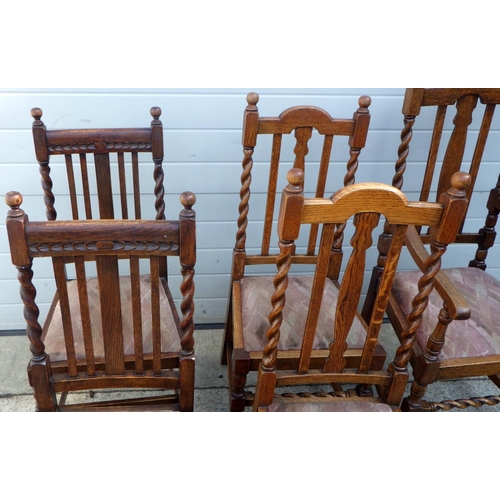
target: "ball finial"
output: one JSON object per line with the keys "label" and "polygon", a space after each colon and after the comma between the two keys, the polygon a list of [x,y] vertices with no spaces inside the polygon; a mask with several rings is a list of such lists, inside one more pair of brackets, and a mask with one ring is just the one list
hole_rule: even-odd
{"label": "ball finial", "polygon": [[153,118],[158,119],[160,118],[162,111],[160,107],[153,107],[150,109],[150,113]]}
{"label": "ball finial", "polygon": [[19,192],[15,191],[9,191],[5,196],[5,201],[8,206],[13,210],[15,210],[19,208],[23,201],[23,197],[22,196]]}
{"label": "ball finial", "polygon": [[259,96],[258,94],[254,92],[250,92],[247,96],[247,102],[249,105],[256,106],[259,101]]}
{"label": "ball finial", "polygon": [[193,192],[185,191],[187,192],[183,192],[180,196],[180,201],[186,210],[191,210],[192,206],[196,203],[196,196]]}
{"label": "ball finial", "polygon": [[300,186],[303,184],[304,176],[304,172],[300,169],[296,168],[292,168],[287,174],[287,179],[290,185],[294,186],[295,187]]}
{"label": "ball finial", "polygon": [[464,197],[466,189],[469,187],[471,180],[471,176],[464,172],[459,171],[459,172],[454,173],[451,179],[451,188],[454,194],[458,192],[462,192]]}
{"label": "ball finial", "polygon": [[358,101],[358,105],[363,108],[367,108],[371,105],[372,99],[368,96],[361,96]]}
{"label": "ball finial", "polygon": [[32,117],[36,120],[40,120],[43,114],[42,110],[40,108],[36,107],[35,107],[31,109],[30,113]]}

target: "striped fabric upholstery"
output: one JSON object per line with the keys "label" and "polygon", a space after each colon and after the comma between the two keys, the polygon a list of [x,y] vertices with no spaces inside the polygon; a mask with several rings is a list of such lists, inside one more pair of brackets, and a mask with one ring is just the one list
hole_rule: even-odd
{"label": "striped fabric upholstery", "polygon": [[[176,325],[164,290],[160,283],[160,311],[162,346],[162,352],[178,352],[180,348],[180,341]],[[97,278],[89,278],[87,283],[94,347],[94,352],[96,359],[104,359],[104,350],[98,284]],[[120,279],[120,289],[122,308],[122,318],[125,355],[134,355],[134,348],[130,278],[123,275]],[[62,332],[62,318],[59,303],[57,305],[45,339],[46,351],[50,356],[51,361],[62,361],[66,359],[66,351],[63,337],[57,332]],[[77,285],[76,280],[68,282],[68,292],[70,299],[70,307],[72,314],[72,322],[76,356],[77,360],[85,360],[85,354]],[[144,353],[152,353],[152,331],[151,318],[150,279],[149,275],[142,275],[141,280],[141,297],[142,311],[143,345]]]}
{"label": "striped fabric upholstery", "polygon": [[286,402],[273,403],[268,408],[268,412],[392,412],[391,407],[385,404],[380,403],[376,403],[352,401],[343,401],[339,397],[339,401],[335,401],[318,403],[296,402],[284,403]]}
{"label": "striped fabric upholstery", "polygon": [[[273,277],[244,277],[241,281],[243,329],[245,331],[244,344],[245,351],[262,351],[266,344],[265,334],[269,327],[268,316],[272,309],[271,300],[274,290]],[[300,349],[306,321],[313,280],[313,276],[289,276],[289,281],[286,293],[286,303],[283,313],[283,319],[278,350],[291,350]],[[333,340],[334,318],[338,294],[338,290],[332,281],[327,279],[313,349],[328,349],[329,345]],[[366,333],[358,318],[355,318],[353,327],[348,337],[348,343],[351,348],[362,348],[366,337]]]}
{"label": "striped fabric upholstery", "polygon": [[[469,320],[463,321],[454,321],[448,326],[445,344],[440,355],[440,360],[480,356],[495,355],[500,353],[500,282],[486,272],[478,269],[468,268],[443,269],[444,273],[452,280],[457,288],[469,303],[471,310],[471,316]],[[393,292],[405,314],[410,313],[411,301],[417,292],[417,282],[421,275],[420,271],[398,272],[393,284]],[[428,338],[436,325],[439,312],[443,306],[443,301],[435,290],[430,295],[429,304],[424,314],[422,323],[417,333],[417,340],[424,349]]]}

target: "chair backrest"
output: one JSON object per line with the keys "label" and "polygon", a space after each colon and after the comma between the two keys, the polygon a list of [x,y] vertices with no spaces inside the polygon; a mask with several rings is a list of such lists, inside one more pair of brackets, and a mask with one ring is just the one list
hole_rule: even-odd
{"label": "chair backrest", "polygon": [[[496,106],[500,101],[500,89],[486,88],[412,88],[406,90],[402,110],[404,122],[392,186],[403,189],[403,180],[411,150],[414,123],[424,107],[436,107],[436,113],[431,137],[429,143],[428,156],[422,181],[420,201],[428,201],[431,195],[431,190],[436,192],[436,200],[447,190],[453,174],[459,170],[468,172],[472,178],[466,196],[471,200]],[[488,213],[485,226],[481,231],[473,233],[464,233],[461,227],[456,242],[477,244],[481,247],[469,265],[486,269],[485,259],[488,250],[494,243],[496,218],[500,210],[500,176],[495,185],[492,177],[491,192],[487,207]],[[447,133],[446,117],[448,113],[453,113],[451,133]],[[430,238],[426,235],[422,235],[422,241],[427,244]],[[470,164],[467,168],[465,159],[470,156]],[[419,140],[418,149],[422,147]]]}
{"label": "chair backrest", "polygon": [[[149,166],[154,184],[150,192],[155,196],[154,205],[155,219],[165,219],[163,159],[163,129],[160,119],[161,111],[160,107],[153,107],[150,111],[153,119],[149,128],[84,129],[70,130],[48,130],[41,120],[42,112],[41,108],[33,108],[30,113],[34,119],[32,128],[36,157],[40,167],[47,220],[57,220],[50,161],[53,156],[64,155],[72,217],[75,220],[82,219],[129,219],[154,218],[142,215],[140,178],[143,153],[152,154],[152,162]],[[78,204],[80,196],[84,207]],[[78,176],[75,170],[81,171]]]}
{"label": "chair backrest", "polygon": [[[192,282],[195,260],[194,197],[193,193],[182,193],[181,200],[184,207],[178,220],[107,220],[30,222],[21,207],[22,197],[18,192],[7,193],[6,201],[10,208],[6,222],[13,264],[18,268],[28,333],[34,360],[46,358],[44,340],[47,333],[38,322],[39,311],[35,301],[36,291],[32,281],[32,263],[35,258],[52,258],[57,290],[56,298],[64,334],[65,364],[70,377],[78,377],[83,389],[90,376],[95,383],[97,376],[121,375],[121,386],[137,375],[144,376],[149,370],[151,381],[164,368],[162,360],[169,348],[162,345],[160,330],[165,327],[161,323],[160,311],[174,303],[160,271],[161,259],[167,256],[179,256],[183,278],[183,318],[167,326],[176,329],[181,347],[175,353],[178,359],[179,352],[188,353],[193,351],[193,311],[192,298],[194,286]],[[84,345],[84,359],[77,359],[76,341]],[[88,279],[87,266],[95,267],[98,277]],[[69,265],[74,265],[74,280],[68,281]],[[47,317],[54,315],[55,301]],[[148,335],[143,329],[144,324],[148,326]],[[125,310],[125,303],[131,309]]]}
{"label": "chair backrest", "polygon": [[[360,151],[365,145],[370,119],[368,108],[372,100],[365,96],[359,98],[359,108],[350,119],[333,118],[325,111],[317,107],[307,106],[295,106],[284,111],[277,117],[260,117],[257,105],[259,98],[257,93],[249,93],[247,97],[247,105],[244,115],[242,140],[244,155],[242,166],[238,227],[236,239],[233,273],[233,279],[239,279],[243,276],[245,264],[274,264],[275,254],[270,256],[270,246],[276,199],[283,136],[294,133],[295,138],[293,167],[303,171],[315,187],[315,196],[320,197],[324,196],[331,159],[332,147],[335,136],[348,136],[349,153],[345,155],[346,161],[346,170],[344,178],[344,185],[349,185],[354,182]],[[254,248],[261,247],[257,254],[247,255],[246,244],[252,173],[254,162],[253,156],[259,135],[272,135],[271,157],[269,161],[269,168],[264,168],[268,174],[268,181],[262,237],[261,242],[253,242],[250,246]],[[306,158],[309,151],[308,144],[314,130],[322,140],[322,150],[315,184],[310,175],[315,173],[306,168]],[[311,228],[306,251],[302,257],[303,263],[314,262],[317,242],[317,228],[314,224]],[[342,228],[339,228],[335,241],[335,248],[340,249],[342,244]]]}
{"label": "chair backrest", "polygon": [[[375,384],[388,405],[398,405],[402,399],[408,375],[406,369],[414,339],[436,274],[439,270],[441,257],[448,243],[453,242],[468,203],[465,192],[470,177],[464,173],[456,173],[451,180],[451,188],[441,196],[440,203],[422,202],[410,202],[401,191],[391,186],[377,183],[360,183],[342,188],[330,198],[305,198],[302,190],[303,172],[293,168],[288,175],[289,184],[283,192],[278,227],[280,254],[276,262],[278,270],[274,280],[275,292],[271,299],[272,310],[269,316],[269,328],[266,334],[267,342],[259,372],[254,408],[271,404],[276,386],[331,383]],[[396,268],[408,225],[431,226],[431,256],[427,262],[409,318],[409,327],[403,335],[403,340],[386,372],[373,372],[371,368],[373,356]],[[287,282],[297,239],[304,224],[322,224],[321,238],[301,350],[298,370],[276,371],[276,362],[283,310],[286,299]],[[355,321],[363,325],[357,312],[365,274],[366,253],[372,243],[372,231],[377,227],[381,214],[388,219],[394,230],[383,274],[377,291],[371,316],[365,323],[366,340],[360,352],[360,361],[357,368],[345,369],[345,354],[349,348],[347,339]],[[335,318],[328,355],[322,369],[310,369],[309,365],[325,283],[329,278],[338,285],[338,300],[331,310]],[[352,218],[355,229],[351,242],[352,251],[341,280],[332,250],[332,245],[336,225],[346,223]]]}

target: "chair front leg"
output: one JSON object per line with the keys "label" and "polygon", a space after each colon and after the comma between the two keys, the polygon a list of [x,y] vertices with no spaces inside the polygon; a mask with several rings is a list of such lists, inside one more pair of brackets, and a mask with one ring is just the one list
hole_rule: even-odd
{"label": "chair front leg", "polygon": [[233,412],[244,411],[247,402],[245,388],[247,376],[250,370],[250,358],[247,352],[241,349],[235,349],[232,354],[231,359],[228,363],[229,403],[229,411]]}

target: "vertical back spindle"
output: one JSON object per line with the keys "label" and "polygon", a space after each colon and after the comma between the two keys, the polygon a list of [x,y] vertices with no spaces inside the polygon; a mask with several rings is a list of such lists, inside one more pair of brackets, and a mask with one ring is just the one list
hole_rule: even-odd
{"label": "vertical back spindle", "polygon": [[81,318],[84,344],[86,358],[87,372],[89,376],[95,375],[96,370],[92,332],[90,312],[87,285],[87,281],[84,258],[78,255],[75,259],[75,266],[78,288],[79,296],[80,314]]}
{"label": "vertical back spindle", "polygon": [[73,330],[72,321],[72,315],[70,307],[67,286],[66,270],[65,265],[64,258],[60,257],[55,257],[53,260],[53,266],[56,284],[59,297],[59,302],[64,333],[64,337],[69,375],[73,377],[77,377],[77,367],[75,351]]}
{"label": "vertical back spindle", "polygon": [[420,201],[428,201],[433,177],[441,140],[445,119],[447,109],[447,105],[441,105],[437,108],[435,121],[429,151],[422,187],[421,192]]}
{"label": "vertical back spindle", "polygon": [[79,156],[80,160],[81,174],[82,181],[83,195],[85,209],[86,219],[92,219],[91,197],[90,192],[88,172],[86,154],[82,152]]}
{"label": "vertical back spindle", "polygon": [[385,314],[389,297],[399,258],[401,249],[404,243],[406,232],[406,225],[395,226],[385,266],[381,278],[379,287],[376,292],[376,296],[370,319],[368,323],[368,329],[362,356],[358,370],[358,373],[366,373],[370,370],[380,330]]}
{"label": "vertical back spindle", "polygon": [[118,152],[117,155],[118,164],[118,168],[120,191],[120,195],[122,218],[127,219],[129,218],[128,214],[127,193],[126,180],[124,158],[124,152]]}
{"label": "vertical back spindle", "polygon": [[65,160],[67,173],[68,183],[70,198],[73,220],[79,220],[77,197],[75,181],[73,163],[71,154],[65,155]]}
{"label": "vertical back spindle", "polygon": [[320,247],[311,293],[302,344],[299,362],[298,373],[305,373],[308,371],[315,337],[317,324],[319,316],[321,301],[324,291],[330,259],[330,250],[333,241],[335,226],[334,224],[325,224],[322,231]]}
{"label": "vertical back spindle", "polygon": [[160,330],[161,326],[160,319],[160,306],[159,295],[160,291],[159,272],[159,258],[155,256],[150,258],[151,295],[152,334],[153,356],[153,373],[158,376],[161,372],[161,334]]}
{"label": "vertical back spindle", "polygon": [[134,203],[135,219],[141,219],[141,214],[140,191],[139,170],[138,153],[136,152],[131,152],[132,163],[133,185],[134,199]]}
{"label": "vertical back spindle", "polygon": [[134,345],[135,370],[137,374],[144,374],[144,369],[143,328],[141,301],[142,294],[140,281],[139,258],[135,256],[130,257],[130,268],[131,290]]}
{"label": "vertical back spindle", "polygon": [[[315,195],[318,199],[324,197],[331,152],[333,141],[333,135],[325,135],[324,139],[322,152]],[[310,228],[309,241],[308,240],[307,255],[313,256],[315,253],[318,230],[318,224],[312,224]]]}
{"label": "vertical back spindle", "polygon": [[262,255],[269,255],[270,242],[271,236],[276,196],[277,182],[279,171],[279,165],[281,148],[282,136],[281,134],[273,134],[273,140],[271,158],[269,177],[266,208],[264,224],[263,237],[261,252]]}
{"label": "vertical back spindle", "polygon": [[496,104],[487,104],[483,116],[480,129],[469,172],[471,176],[471,182],[467,191],[467,197],[470,198],[474,189],[475,182],[482,158],[494,113]]}

